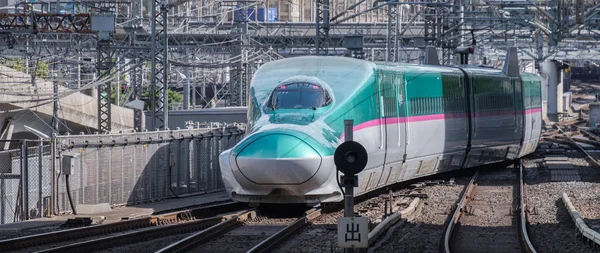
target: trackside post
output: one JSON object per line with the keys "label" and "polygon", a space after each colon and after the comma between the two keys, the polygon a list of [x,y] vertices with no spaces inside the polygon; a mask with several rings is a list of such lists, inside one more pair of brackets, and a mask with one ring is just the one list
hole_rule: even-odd
{"label": "trackside post", "polygon": [[353,208],[354,206],[354,187],[358,187],[358,179],[357,174],[361,172],[366,166],[368,159],[368,155],[365,148],[357,142],[353,142],[353,120],[344,120],[344,127],[345,142],[340,145],[336,150],[334,154],[334,162],[337,169],[343,173],[341,180],[344,187],[344,200],[345,204],[344,217],[338,219],[338,247],[345,248],[345,252],[354,252],[354,248],[368,248],[368,223],[367,218],[355,216]]}

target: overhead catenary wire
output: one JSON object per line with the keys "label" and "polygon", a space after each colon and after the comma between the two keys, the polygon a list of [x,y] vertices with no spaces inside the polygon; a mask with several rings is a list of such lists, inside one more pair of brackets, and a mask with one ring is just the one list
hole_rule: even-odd
{"label": "overhead catenary wire", "polygon": [[[75,93],[85,90],[98,87],[98,86],[106,83],[116,79],[116,75],[112,76],[108,75],[100,79],[95,80],[83,86],[78,89],[74,89],[61,92],[58,96],[58,99],[60,99]],[[39,102],[41,103],[36,105],[19,108],[1,111],[0,112],[1,113],[20,112],[18,111],[29,110],[35,108],[52,103],[54,100],[55,99],[52,97],[45,99],[32,100],[28,102]],[[30,96],[54,96],[53,92],[48,94],[36,94]],[[128,71],[136,67],[141,65],[141,63],[131,65],[126,71]],[[15,103],[23,102],[23,100],[19,100],[17,101],[9,101],[4,103],[16,102]],[[127,66],[123,66],[121,69],[125,68]],[[89,101],[95,101],[93,98]]]}
{"label": "overhead catenary wire", "polygon": [[[64,95],[59,94],[60,97],[64,97],[66,95],[64,94],[69,95],[77,92],[92,88],[94,88],[100,85],[105,84],[115,79],[116,75],[112,76],[108,76],[102,77],[99,79],[94,80],[91,82],[77,89],[72,89],[65,91],[63,91]],[[30,92],[29,96],[54,96],[54,92],[48,93],[37,93],[32,95]],[[141,65],[141,63],[128,67],[125,71],[129,71],[134,68]],[[119,69],[116,69],[116,74],[120,74],[122,70],[126,68],[128,66],[123,66]],[[13,94],[4,92],[6,93],[2,93],[5,94],[13,95]],[[25,95],[22,93],[16,93],[19,95]]]}

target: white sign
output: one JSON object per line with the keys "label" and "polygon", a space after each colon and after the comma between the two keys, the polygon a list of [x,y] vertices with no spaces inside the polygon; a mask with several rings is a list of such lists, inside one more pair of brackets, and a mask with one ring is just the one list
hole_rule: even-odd
{"label": "white sign", "polygon": [[366,217],[342,217],[338,219],[338,247],[343,248],[368,248],[368,221]]}

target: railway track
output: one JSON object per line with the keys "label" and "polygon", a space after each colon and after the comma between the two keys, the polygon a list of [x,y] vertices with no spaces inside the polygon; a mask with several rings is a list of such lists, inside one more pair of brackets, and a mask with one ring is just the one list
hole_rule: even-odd
{"label": "railway track", "polygon": [[[290,236],[296,231],[321,215],[321,208],[313,208],[305,213],[302,217],[295,219],[256,218],[251,215],[247,215],[241,219],[229,220],[215,226],[206,229],[174,243],[158,251],[161,253],[184,252],[264,252],[270,249],[278,243],[284,240]],[[214,238],[220,235],[222,235],[218,238]]]}
{"label": "railway track", "polygon": [[487,171],[483,172],[477,171],[461,195],[458,205],[446,227],[440,247],[440,252],[448,253],[455,252],[527,252],[531,253],[536,252],[528,238],[526,226],[527,222],[525,196],[525,190],[523,180],[522,166],[518,164],[518,178],[509,170]]}
{"label": "railway track", "polygon": [[[557,143],[570,146],[572,150],[577,152],[554,152],[552,156],[552,161],[545,161],[545,167],[552,172],[558,167],[563,171],[567,168],[573,168],[567,171],[573,171],[576,176],[571,180],[579,183],[575,186],[570,185],[566,187],[553,187],[558,190],[557,195],[561,193],[561,202],[565,205],[565,210],[571,219],[565,222],[569,227],[570,231],[573,226],[577,232],[577,241],[582,241],[586,244],[592,246],[588,249],[596,249],[599,242],[593,239],[598,237],[597,229],[599,224],[598,220],[600,213],[597,208],[598,204],[596,194],[598,187],[596,183],[599,176],[600,163],[595,157],[600,147],[600,138],[596,129],[571,125],[563,127],[555,125],[561,135],[553,136],[547,140]],[[551,180],[560,182],[565,180]]]}
{"label": "railway track", "polygon": [[46,233],[14,238],[0,241],[0,252],[10,251],[29,252],[85,252],[117,246],[170,233],[178,233],[194,231],[217,224],[231,216],[215,216],[216,214],[232,212],[246,208],[245,204],[229,202],[222,204],[207,206],[194,209],[175,212],[106,224],[62,230]]}
{"label": "railway track", "polygon": [[577,142],[580,142],[592,145],[599,149],[600,145],[600,137],[599,137],[592,133],[583,129],[581,129],[575,125],[572,126],[577,129],[576,133],[580,133],[589,139],[585,139],[573,137],[570,137],[575,134],[566,131],[558,125],[555,125],[560,133],[561,133],[565,136],[556,136],[553,138],[546,138],[546,140],[575,147],[579,152],[583,154],[586,160],[593,166],[600,169],[600,163],[589,154],[584,147],[583,147]]}

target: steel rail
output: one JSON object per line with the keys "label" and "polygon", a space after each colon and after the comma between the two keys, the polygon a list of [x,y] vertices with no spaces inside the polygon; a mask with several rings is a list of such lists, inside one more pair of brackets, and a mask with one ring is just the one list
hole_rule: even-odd
{"label": "steel rail", "polygon": [[600,137],[587,130],[583,129],[582,129],[578,127],[578,128],[583,135],[595,141],[600,142]]}
{"label": "steel rail", "polygon": [[221,234],[234,227],[240,226],[243,221],[256,217],[256,211],[250,211],[242,214],[238,216],[235,216],[230,219],[225,220],[217,225],[210,227],[199,232],[189,236],[157,251],[157,253],[166,253],[181,252],[185,252],[203,243],[207,240],[214,236]]}
{"label": "steel rail", "polygon": [[213,216],[218,213],[223,213],[238,210],[244,206],[239,203],[230,202],[221,204],[206,206],[189,210],[175,212],[128,220],[108,224],[96,225],[72,229],[57,231],[15,238],[8,239],[0,241],[0,251],[6,251],[47,244],[71,240],[121,231],[159,225],[182,219],[199,218],[203,218]]}
{"label": "steel rail", "polygon": [[555,125],[561,133],[562,133],[567,137],[568,141],[564,141],[561,143],[561,140],[557,139],[547,138],[544,139],[546,140],[559,143],[569,145],[573,145],[578,149],[585,154],[588,161],[590,163],[596,168],[600,168],[600,163],[595,159],[583,148],[564,131],[559,125],[555,124]]}
{"label": "steel rail", "polygon": [[440,246],[440,252],[451,253],[450,246],[450,242],[453,235],[453,231],[455,230],[455,226],[458,222],[462,213],[462,209],[463,209],[467,202],[467,198],[470,198],[474,191],[476,185],[475,182],[479,175],[479,170],[477,170],[463,192],[459,202],[458,202],[454,213],[447,226],[444,234],[442,237],[442,242]]}
{"label": "steel rail", "polygon": [[[527,231],[527,226],[526,203],[525,196],[526,198],[521,160],[517,164],[519,173],[518,184],[519,182],[519,208],[520,212],[519,216],[518,233],[520,246],[523,252],[532,253],[537,253],[530,240]],[[476,184],[474,183],[478,176],[479,171],[477,171],[467,186],[448,225],[442,239],[442,243],[440,247],[440,252],[451,253],[451,249],[450,242],[453,236],[453,233],[456,228],[455,226],[458,222],[460,218],[462,209],[466,204],[466,200],[471,197]]]}
{"label": "steel rail", "polygon": [[218,224],[227,218],[224,216],[220,217],[214,217],[183,223],[149,228],[144,230],[131,232],[123,234],[96,239],[48,249],[36,252],[40,253],[61,252],[88,252],[97,250],[103,248],[108,248],[122,245],[134,242],[138,242],[145,239],[178,233],[181,233],[209,227]]}
{"label": "steel rail", "polygon": [[519,186],[520,200],[519,207],[520,211],[519,222],[519,237],[521,246],[521,250],[528,253],[537,253],[529,238],[527,230],[526,200],[525,199],[526,196],[525,191],[524,179],[522,165],[521,161],[518,162],[519,176]]}
{"label": "steel rail", "polygon": [[298,219],[283,229],[272,235],[248,251],[248,253],[254,253],[265,252],[267,251],[280,242],[290,236],[296,231],[321,215],[321,208],[313,208],[306,212],[304,216]]}

